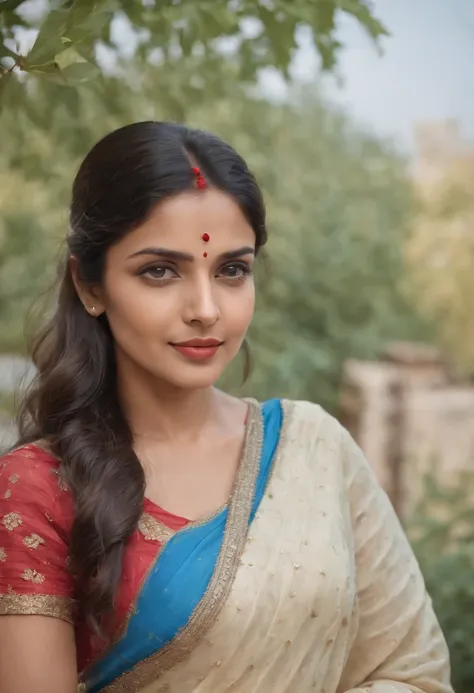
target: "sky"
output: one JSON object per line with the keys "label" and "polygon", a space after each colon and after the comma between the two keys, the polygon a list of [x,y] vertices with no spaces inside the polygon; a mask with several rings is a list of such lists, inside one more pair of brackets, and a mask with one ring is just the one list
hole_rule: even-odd
{"label": "sky", "polygon": [[[413,147],[413,123],[454,118],[460,122],[462,132],[467,139],[474,140],[474,0],[373,0],[374,12],[392,35],[382,41],[382,55],[378,54],[370,40],[356,22],[347,18],[340,22],[339,36],[345,48],[340,57],[338,75],[342,82],[340,87],[334,78],[324,80],[329,96],[349,112],[364,126],[383,136],[392,137],[403,150],[410,151]],[[318,62],[312,47],[305,41],[295,61],[294,74],[307,79],[313,78],[318,71]],[[270,79],[265,88],[279,90],[278,80]]]}

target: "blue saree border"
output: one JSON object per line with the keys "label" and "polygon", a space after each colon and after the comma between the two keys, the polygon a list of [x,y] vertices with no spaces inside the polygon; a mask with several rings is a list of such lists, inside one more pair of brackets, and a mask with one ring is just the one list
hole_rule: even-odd
{"label": "blue saree border", "polygon": [[[229,511],[228,505],[220,513],[203,523],[184,528],[172,537],[161,550],[159,557],[147,578],[137,599],[135,613],[131,616],[124,636],[114,644],[107,654],[87,671],[85,679],[87,693],[98,693],[140,662],[166,647],[186,625],[207,591],[215,570],[224,538]],[[252,522],[264,495],[281,432],[283,417],[281,400],[272,399],[259,406],[263,424],[263,436],[258,471],[248,523]]]}

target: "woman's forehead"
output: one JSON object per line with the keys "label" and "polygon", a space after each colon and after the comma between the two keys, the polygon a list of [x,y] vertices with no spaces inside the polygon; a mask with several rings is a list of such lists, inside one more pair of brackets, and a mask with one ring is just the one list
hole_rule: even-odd
{"label": "woman's forehead", "polygon": [[208,251],[215,245],[222,247],[230,244],[255,245],[255,233],[238,205],[230,196],[213,189],[208,189],[203,193],[191,192],[171,198],[157,205],[145,222],[132,232],[123,238],[119,244],[124,252],[133,251],[143,245],[165,245],[170,248],[182,250],[195,248],[196,244],[205,244]]}

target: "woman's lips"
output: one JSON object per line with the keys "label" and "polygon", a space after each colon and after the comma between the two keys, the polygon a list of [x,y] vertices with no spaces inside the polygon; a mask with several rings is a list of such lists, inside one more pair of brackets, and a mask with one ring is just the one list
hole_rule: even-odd
{"label": "woman's lips", "polygon": [[188,359],[194,361],[204,361],[212,359],[216,354],[223,342],[213,339],[201,340],[195,339],[180,343],[172,343],[171,346],[183,356]]}

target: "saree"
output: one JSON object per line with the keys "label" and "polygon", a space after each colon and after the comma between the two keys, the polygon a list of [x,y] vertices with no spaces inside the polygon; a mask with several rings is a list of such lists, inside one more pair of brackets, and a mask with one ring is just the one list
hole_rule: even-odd
{"label": "saree", "polygon": [[[133,586],[134,595],[110,645],[83,668],[78,690],[133,693],[295,693],[451,693],[448,651],[414,555],[391,506],[359,448],[338,422],[315,404],[274,400],[260,405],[251,400],[243,450],[234,489],[228,505],[207,519],[174,527],[144,517],[142,524],[156,539],[153,554]],[[51,616],[69,618],[62,609],[71,595],[54,593],[45,579],[33,593],[40,600],[21,607],[18,583],[8,592],[0,566],[0,613],[44,613],[47,602]],[[19,526],[0,534],[0,548],[15,532]],[[12,508],[8,506],[7,523],[12,527]],[[136,565],[142,555],[130,553]]]}

